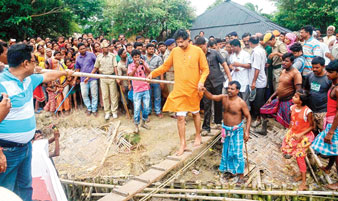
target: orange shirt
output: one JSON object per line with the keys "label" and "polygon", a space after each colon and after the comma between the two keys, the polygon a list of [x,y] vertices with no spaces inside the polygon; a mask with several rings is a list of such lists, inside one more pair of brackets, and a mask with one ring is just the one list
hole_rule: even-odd
{"label": "orange shirt", "polygon": [[185,49],[178,47],[174,48],[171,52],[168,58],[163,65],[156,69],[151,73],[152,77],[157,77],[167,72],[172,66],[174,69],[174,80],[175,82],[173,90],[169,95],[162,111],[179,112],[188,111],[192,112],[200,110],[200,101],[204,94],[198,91],[198,83],[204,83],[206,79],[209,74],[209,69],[206,57],[203,51],[198,47],[190,45]]}

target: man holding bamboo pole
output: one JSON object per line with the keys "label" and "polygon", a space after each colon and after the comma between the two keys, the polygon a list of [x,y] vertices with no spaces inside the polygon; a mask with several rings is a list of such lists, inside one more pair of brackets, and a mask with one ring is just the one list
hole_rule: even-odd
{"label": "man holding bamboo pole", "polygon": [[174,76],[175,82],[173,91],[169,95],[163,109],[165,111],[176,112],[177,116],[177,123],[180,140],[180,147],[176,155],[182,155],[186,149],[185,130],[185,117],[190,111],[193,115],[196,132],[194,146],[199,146],[201,143],[201,137],[200,133],[201,125],[201,120],[199,112],[200,108],[200,101],[203,96],[202,88],[206,79],[209,74],[209,69],[205,54],[203,52],[200,48],[189,44],[189,35],[184,29],[180,29],[175,33],[174,37],[178,46],[172,50],[168,58],[163,65],[153,71],[147,78],[151,79],[159,76],[170,70],[173,65],[174,71]]}

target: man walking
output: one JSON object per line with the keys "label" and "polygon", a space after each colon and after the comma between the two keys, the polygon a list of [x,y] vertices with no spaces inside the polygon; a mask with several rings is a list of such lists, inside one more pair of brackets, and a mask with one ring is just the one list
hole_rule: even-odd
{"label": "man walking", "polygon": [[[80,85],[81,89],[81,94],[85,105],[87,109],[86,113],[88,117],[92,112],[96,118],[97,115],[98,95],[98,86],[97,79],[93,78],[89,78],[81,77],[81,81]],[[77,58],[75,67],[77,72],[91,73],[93,71],[96,58],[95,54],[94,54],[90,52],[86,51],[86,47],[84,43],[80,43],[79,42],[78,47],[80,54]],[[89,90],[90,92],[91,98],[89,98]],[[76,81],[75,79],[74,82]]]}
{"label": "man walking", "polygon": [[176,155],[182,155],[186,149],[185,130],[185,117],[190,111],[193,115],[196,132],[195,141],[194,145],[198,147],[201,143],[200,126],[201,128],[200,121],[201,121],[199,112],[200,108],[200,101],[202,97],[202,89],[209,72],[208,64],[205,55],[201,49],[193,45],[189,44],[189,35],[183,28],[175,32],[174,37],[178,46],[179,47],[173,49],[169,57],[164,63],[164,64],[152,72],[147,78],[151,79],[165,73],[173,66],[175,75],[175,82],[173,91],[169,95],[163,109],[165,111],[177,112],[177,122],[180,139],[180,147]]}
{"label": "man walking", "polygon": [[[100,86],[101,88],[103,101],[105,116],[104,115],[105,120],[109,120],[111,114],[111,112],[114,119],[118,117],[117,113],[118,107],[118,103],[119,93],[116,85],[116,81],[113,79],[100,79]],[[91,73],[95,74],[98,70],[100,74],[111,75],[117,75],[117,65],[116,56],[108,51],[109,44],[104,42],[101,46],[102,46],[102,53],[99,54],[97,58],[95,63],[94,68]],[[89,80],[90,79],[86,77],[85,82]]]}

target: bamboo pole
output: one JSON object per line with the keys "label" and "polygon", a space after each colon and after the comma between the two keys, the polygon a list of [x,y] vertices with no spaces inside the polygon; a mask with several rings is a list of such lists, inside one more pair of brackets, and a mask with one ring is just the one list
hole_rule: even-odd
{"label": "bamboo pole", "polygon": [[[316,154],[315,154],[314,150],[310,147],[310,149],[309,147],[310,151],[312,154],[318,166],[321,167],[323,166],[320,160]],[[326,180],[327,180],[328,184],[332,184],[332,181],[330,177],[323,171],[322,171],[324,175]]]}
{"label": "bamboo pole", "polygon": [[76,185],[92,187],[103,188],[107,188],[112,189],[118,187],[118,185],[114,185],[102,184],[92,183],[86,182],[74,181],[66,179],[62,179],[60,178],[61,183],[65,184],[67,187],[70,183],[72,185]]}
{"label": "bamboo pole", "polygon": [[113,144],[115,138],[121,122],[119,120],[117,124],[117,125],[114,130],[113,134],[111,138],[108,146],[104,155],[104,156],[101,161],[100,166],[101,167],[104,163],[108,155],[108,153],[112,144]]}
{"label": "bamboo pole", "polygon": [[316,176],[310,162],[307,156],[305,158],[306,162],[309,167],[311,173],[316,183],[319,184],[318,178]]}
{"label": "bamboo pole", "polygon": [[[103,74],[95,74],[78,72],[74,72],[72,76],[81,77],[85,77],[103,79],[112,79],[129,80],[142,81],[154,83],[172,84],[174,84],[174,81],[160,80],[143,78],[139,77],[127,76],[107,75]],[[44,70],[41,70],[41,73],[52,72],[57,70],[42,69]]]}

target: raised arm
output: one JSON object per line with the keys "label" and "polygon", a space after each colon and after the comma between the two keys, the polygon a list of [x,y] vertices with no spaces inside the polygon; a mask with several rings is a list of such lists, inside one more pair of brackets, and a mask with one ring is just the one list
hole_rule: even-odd
{"label": "raised arm", "polygon": [[222,94],[218,95],[214,95],[212,94],[208,91],[207,90],[204,86],[202,89],[202,90],[204,93],[205,97],[211,100],[218,101],[224,100],[222,99],[227,95]]}
{"label": "raised arm", "polygon": [[173,51],[174,53],[175,49],[173,49],[170,54],[167,60],[159,67],[150,73],[147,78],[150,79],[157,77],[163,74],[169,70],[173,65]]}

